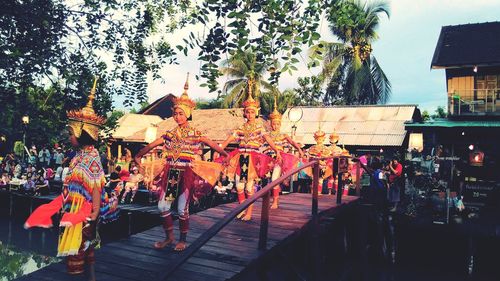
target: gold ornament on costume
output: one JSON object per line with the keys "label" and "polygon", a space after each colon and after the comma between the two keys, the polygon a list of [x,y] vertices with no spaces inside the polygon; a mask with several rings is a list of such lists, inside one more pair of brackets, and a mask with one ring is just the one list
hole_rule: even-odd
{"label": "gold ornament on costume", "polygon": [[189,88],[189,82],[188,84],[189,77],[189,73],[187,73],[187,76],[186,81],[184,87],[184,91],[180,97],[174,99],[174,105],[173,109],[178,108],[182,109],[188,118],[192,115],[192,110],[196,107],[196,103],[192,100],[189,97],[187,92]]}
{"label": "gold ornament on costume", "polygon": [[269,119],[272,120],[281,120],[282,116],[277,110],[277,105],[276,96],[274,96],[274,108],[273,112],[269,115]]}
{"label": "gold ornament on costume", "polygon": [[93,108],[93,101],[95,98],[96,86],[98,78],[96,77],[89,95],[87,104],[84,108],[77,110],[72,110],[67,112],[67,116],[69,120],[68,124],[73,130],[74,135],[78,138],[80,137],[83,131],[87,132],[92,139],[96,140],[98,139],[99,131],[100,127],[105,123],[106,119],[96,114]]}
{"label": "gold ornament on costume", "polygon": [[260,104],[258,100],[254,100],[252,96],[253,82],[254,84],[253,79],[249,79],[248,82],[248,96],[247,100],[242,103],[244,104],[242,104],[245,109],[248,108],[254,108],[257,113],[260,108]]}

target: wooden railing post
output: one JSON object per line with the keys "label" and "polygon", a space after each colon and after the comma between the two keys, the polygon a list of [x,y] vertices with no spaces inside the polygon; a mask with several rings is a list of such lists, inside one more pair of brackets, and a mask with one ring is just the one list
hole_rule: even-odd
{"label": "wooden railing post", "polygon": [[318,263],[320,259],[319,256],[319,229],[318,206],[318,193],[319,185],[320,169],[319,160],[317,160],[313,167],[313,181],[312,192],[313,190],[312,199],[312,229],[310,239],[310,248],[311,276],[311,280],[318,280],[319,274],[319,270]]}
{"label": "wooden railing post", "polygon": [[312,192],[312,212],[313,220],[316,215],[317,217],[318,209],[318,196],[319,180],[320,170],[319,161],[317,161],[313,166],[313,173]]}
{"label": "wooden railing post", "polygon": [[356,173],[356,196],[360,196],[361,192],[361,162],[359,161],[357,162],[356,163],[357,168]]}
{"label": "wooden railing post", "polygon": [[269,215],[270,195],[271,191],[268,191],[263,197],[261,212],[261,220],[259,238],[259,242],[258,249],[261,250],[265,250],[267,245],[268,229],[269,219]]}

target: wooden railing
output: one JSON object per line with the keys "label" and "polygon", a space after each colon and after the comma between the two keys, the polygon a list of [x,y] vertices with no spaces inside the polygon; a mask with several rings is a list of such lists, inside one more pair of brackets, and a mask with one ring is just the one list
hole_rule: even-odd
{"label": "wooden railing", "polygon": [[468,115],[485,115],[483,114],[493,115],[500,114],[500,105],[497,109],[497,103],[500,103],[500,89],[477,89],[455,90],[448,94],[448,113],[453,116]]}
{"label": "wooden railing", "polygon": [[[184,263],[224,227],[232,221],[240,213],[246,209],[257,200],[261,198],[263,199],[261,211],[261,217],[258,246],[258,249],[264,251],[267,244],[269,220],[270,196],[272,189],[283,182],[290,177],[307,168],[312,167],[313,171],[312,194],[312,203],[311,208],[313,233],[319,229],[318,210],[318,190],[320,170],[320,166],[319,161],[329,159],[340,158],[342,157],[330,157],[328,158],[315,159],[302,165],[286,173],[274,181],[268,184],[252,196],[239,205],[218,222],[211,227],[197,239],[185,250],[181,252],[177,255],[175,260],[170,263],[168,268],[159,276],[158,280],[166,280]],[[341,177],[339,177],[339,182],[337,192],[337,203],[341,204],[342,189],[343,187]],[[365,169],[361,163],[357,161]],[[359,176],[357,180],[359,181]]]}

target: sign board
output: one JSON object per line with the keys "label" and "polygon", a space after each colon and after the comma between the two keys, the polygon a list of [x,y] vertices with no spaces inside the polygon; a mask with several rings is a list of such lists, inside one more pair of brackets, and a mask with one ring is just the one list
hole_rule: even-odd
{"label": "sign board", "polygon": [[499,207],[499,186],[494,182],[466,182],[464,188],[464,205],[472,207]]}

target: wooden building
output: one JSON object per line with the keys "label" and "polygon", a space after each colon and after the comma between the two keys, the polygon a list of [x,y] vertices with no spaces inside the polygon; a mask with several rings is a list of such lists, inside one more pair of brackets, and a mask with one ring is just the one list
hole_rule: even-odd
{"label": "wooden building", "polygon": [[411,122],[407,124],[406,128],[418,143],[423,157],[432,158],[436,166],[435,170],[440,178],[448,183],[450,189],[464,195],[466,205],[473,207],[500,206],[500,165],[499,161],[500,151],[498,140],[500,133],[500,22],[471,24],[452,26],[444,26],[439,37],[431,65],[433,69],[445,69],[447,89],[448,105],[448,115],[446,119],[431,120],[427,122]]}

